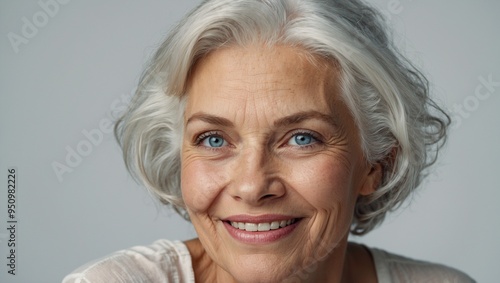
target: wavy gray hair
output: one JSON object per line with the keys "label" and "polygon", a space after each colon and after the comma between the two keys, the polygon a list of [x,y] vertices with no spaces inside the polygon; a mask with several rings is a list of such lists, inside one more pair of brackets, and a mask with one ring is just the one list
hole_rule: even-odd
{"label": "wavy gray hair", "polygon": [[398,207],[421,182],[427,168],[434,163],[446,137],[446,129],[450,121],[448,115],[429,98],[427,80],[410,62],[399,53],[388,36],[381,14],[360,0],[209,0],[203,2],[179,23],[160,47],[144,72],[135,95],[128,110],[118,121],[115,128],[115,134],[122,148],[127,167],[133,176],[164,203],[172,205],[174,209],[187,219],[180,189],[180,154],[182,135],[182,117],[185,105],[186,89],[192,67],[199,59],[220,48],[231,46],[243,46],[259,43],[271,46],[278,44],[298,47],[318,58],[325,58],[340,68],[343,100],[349,108],[358,126],[365,159],[372,164],[381,163],[384,170],[382,181],[378,189],[371,195],[359,197],[356,204],[351,232],[355,234],[367,233],[383,220],[387,212]]}

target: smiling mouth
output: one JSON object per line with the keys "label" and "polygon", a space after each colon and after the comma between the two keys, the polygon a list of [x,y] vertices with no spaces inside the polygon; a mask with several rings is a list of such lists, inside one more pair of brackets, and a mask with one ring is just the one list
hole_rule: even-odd
{"label": "smiling mouth", "polygon": [[267,231],[276,230],[286,227],[295,223],[300,219],[296,218],[293,218],[293,219],[277,221],[270,222],[256,223],[239,222],[227,221],[226,222],[236,229],[242,230],[250,232],[263,232]]}

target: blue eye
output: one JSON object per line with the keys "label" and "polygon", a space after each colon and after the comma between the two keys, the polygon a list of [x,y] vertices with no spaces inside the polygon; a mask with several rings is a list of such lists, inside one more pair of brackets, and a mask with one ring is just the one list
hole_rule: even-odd
{"label": "blue eye", "polygon": [[217,148],[225,146],[227,143],[221,136],[217,135],[211,135],[207,137],[205,137],[202,141],[202,145],[208,147]]}
{"label": "blue eye", "polygon": [[318,141],[310,134],[304,133],[299,133],[294,135],[293,135],[289,141],[288,144],[292,145],[301,146],[306,146],[314,143]]}

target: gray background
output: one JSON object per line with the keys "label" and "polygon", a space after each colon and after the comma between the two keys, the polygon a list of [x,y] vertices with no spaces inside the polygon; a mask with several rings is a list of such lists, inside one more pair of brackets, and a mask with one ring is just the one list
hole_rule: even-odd
{"label": "gray background", "polygon": [[[124,167],[119,149],[112,135],[99,129],[99,125],[118,113],[133,90],[146,60],[155,49],[175,22],[199,1],[71,1],[50,7],[50,16],[40,4],[51,1],[0,1],[0,242],[0,282],[59,282],[64,275],[85,262],[133,245],[148,244],[158,238],[187,239],[195,236],[193,229],[172,212],[158,206],[147,193],[132,181]],[[390,25],[396,29],[396,41],[430,78],[434,95],[462,122],[455,125],[446,148],[432,174],[403,210],[393,213],[382,226],[367,236],[353,240],[415,258],[444,263],[465,271],[480,282],[495,282],[500,276],[498,265],[500,253],[500,210],[497,205],[500,195],[498,182],[500,153],[499,98],[500,86],[480,89],[483,94],[490,93],[488,97],[477,98],[475,91],[481,84],[480,76],[500,83],[500,41],[498,36],[500,1],[487,1],[378,0],[373,2],[390,18]],[[7,168],[17,166],[17,276],[7,275]],[[79,147],[86,154],[59,180],[53,168],[54,161],[66,165],[68,150],[75,150]],[[35,26],[36,31],[25,28],[25,41],[16,48],[9,39],[9,32],[23,37],[24,18]],[[99,130],[104,138],[92,145],[82,131],[95,132]]]}

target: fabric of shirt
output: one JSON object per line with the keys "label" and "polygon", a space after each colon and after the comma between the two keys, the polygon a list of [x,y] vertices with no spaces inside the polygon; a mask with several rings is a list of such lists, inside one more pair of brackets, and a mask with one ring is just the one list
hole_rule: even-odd
{"label": "fabric of shirt", "polygon": [[[184,243],[179,241],[159,240],[148,246],[138,246],[117,252],[98,260],[89,263],[77,269],[63,279],[62,283],[144,283],[148,282],[175,283],[190,283],[195,282],[190,253]],[[369,248],[375,264],[378,282],[383,283],[415,282],[438,283],[463,283],[475,282],[472,278],[457,270],[446,266],[407,258],[374,248]]]}

